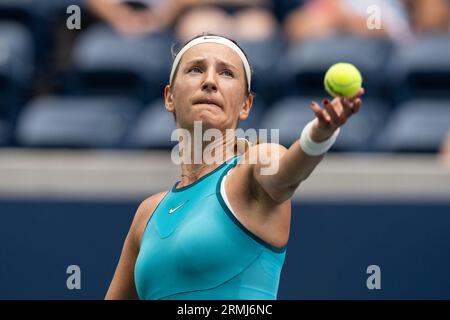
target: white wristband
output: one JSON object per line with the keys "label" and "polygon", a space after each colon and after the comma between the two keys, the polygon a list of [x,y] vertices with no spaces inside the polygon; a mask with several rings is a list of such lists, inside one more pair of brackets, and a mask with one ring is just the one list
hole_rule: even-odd
{"label": "white wristband", "polygon": [[303,151],[307,154],[311,156],[318,156],[323,154],[327,152],[332,146],[336,140],[341,128],[337,129],[330,138],[325,141],[319,143],[315,142],[311,139],[311,130],[314,123],[315,119],[307,124],[304,128],[301,134],[300,139],[300,145]]}

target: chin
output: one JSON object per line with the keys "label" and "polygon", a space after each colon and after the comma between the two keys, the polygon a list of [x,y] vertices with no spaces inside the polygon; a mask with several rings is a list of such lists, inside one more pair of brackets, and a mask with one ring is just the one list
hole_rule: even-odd
{"label": "chin", "polygon": [[222,114],[219,114],[218,112],[207,110],[200,110],[196,115],[194,119],[194,121],[202,121],[202,127],[207,129],[212,128],[220,128],[222,123],[221,119]]}
{"label": "chin", "polygon": [[218,121],[217,117],[213,117],[208,115],[203,115],[199,117],[194,121],[201,121],[203,130],[207,129],[216,128],[220,128],[220,121]]}

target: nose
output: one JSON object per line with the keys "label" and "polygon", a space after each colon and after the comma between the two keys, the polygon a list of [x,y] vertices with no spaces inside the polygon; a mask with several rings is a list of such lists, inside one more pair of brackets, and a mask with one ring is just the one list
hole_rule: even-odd
{"label": "nose", "polygon": [[213,91],[217,91],[217,85],[213,70],[209,70],[208,72],[205,72],[205,78],[202,84],[202,90],[209,92]]}

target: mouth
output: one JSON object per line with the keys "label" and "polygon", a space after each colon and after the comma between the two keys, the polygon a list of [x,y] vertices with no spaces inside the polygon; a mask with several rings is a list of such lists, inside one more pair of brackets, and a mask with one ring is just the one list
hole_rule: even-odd
{"label": "mouth", "polygon": [[222,109],[222,108],[221,104],[217,101],[213,99],[197,99],[199,100],[195,100],[193,104],[195,105],[198,104],[203,104],[207,105],[214,106],[218,107]]}

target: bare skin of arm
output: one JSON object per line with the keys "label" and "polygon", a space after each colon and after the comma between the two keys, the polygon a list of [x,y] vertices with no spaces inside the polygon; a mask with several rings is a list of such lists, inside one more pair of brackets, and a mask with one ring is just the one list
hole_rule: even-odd
{"label": "bare skin of arm", "polygon": [[139,252],[141,239],[146,225],[156,207],[167,192],[160,192],[142,201],[137,210],[126,238],[124,243],[119,261],[105,298],[105,300],[137,300],[138,296],[134,284],[134,269],[136,260]]}
{"label": "bare skin of arm", "polygon": [[[273,174],[267,175],[261,174],[262,168],[271,164],[259,162],[252,164],[239,163],[231,172],[225,187],[228,198],[241,223],[265,241],[277,247],[281,247],[286,244],[289,235],[290,217],[290,199],[300,183],[308,177],[324,156],[310,156],[303,152],[297,139],[289,149],[277,144],[263,144],[252,147],[244,154],[244,160],[253,153],[266,152],[271,155],[270,160],[279,162],[279,169]],[[139,252],[140,242],[147,222],[153,212],[166,193],[161,192],[143,201],[137,210],[125,242],[117,268],[105,299],[139,299],[134,284],[134,266]],[[313,102],[310,107],[316,116],[316,120],[311,132],[311,140],[318,142],[325,141],[355,113],[359,110],[361,103],[360,96],[365,92],[362,88],[357,95],[349,99],[336,98],[332,101],[324,100],[324,108]]]}
{"label": "bare skin of arm", "polygon": [[[308,177],[323,158],[323,155],[319,156],[311,156],[307,154],[301,149],[299,140],[296,140],[287,150],[282,146],[274,144],[265,144],[258,148],[266,148],[268,154],[276,153],[270,160],[279,162],[279,168],[277,172],[273,174],[262,174],[262,169],[266,164],[259,162],[253,166],[253,177],[272,200],[280,204],[291,198],[299,184]],[[361,89],[358,94],[351,98],[335,98],[330,102],[325,99],[323,110],[318,104],[313,102],[310,107],[316,116],[314,124],[311,131],[311,139],[316,142],[321,142],[330,138],[336,130],[346,122],[354,113],[358,112],[362,103],[360,97],[364,94],[364,89]]]}
{"label": "bare skin of arm", "polygon": [[[225,190],[232,209],[240,222],[253,233],[271,245],[280,248],[287,244],[289,237],[291,214],[291,198],[297,188],[312,172],[325,155],[311,156],[302,151],[298,138],[288,149],[281,145],[274,143],[264,143],[253,146],[245,153],[235,168],[231,170],[225,183]],[[347,121],[350,116],[358,111],[362,103],[359,98],[364,92],[363,88],[356,96],[350,99],[336,98],[332,101],[324,100],[324,109],[314,102],[310,106],[316,117],[315,122],[311,130],[311,139],[316,142],[321,142],[326,140],[342,125]],[[270,173],[262,169],[275,167],[278,169]]]}

